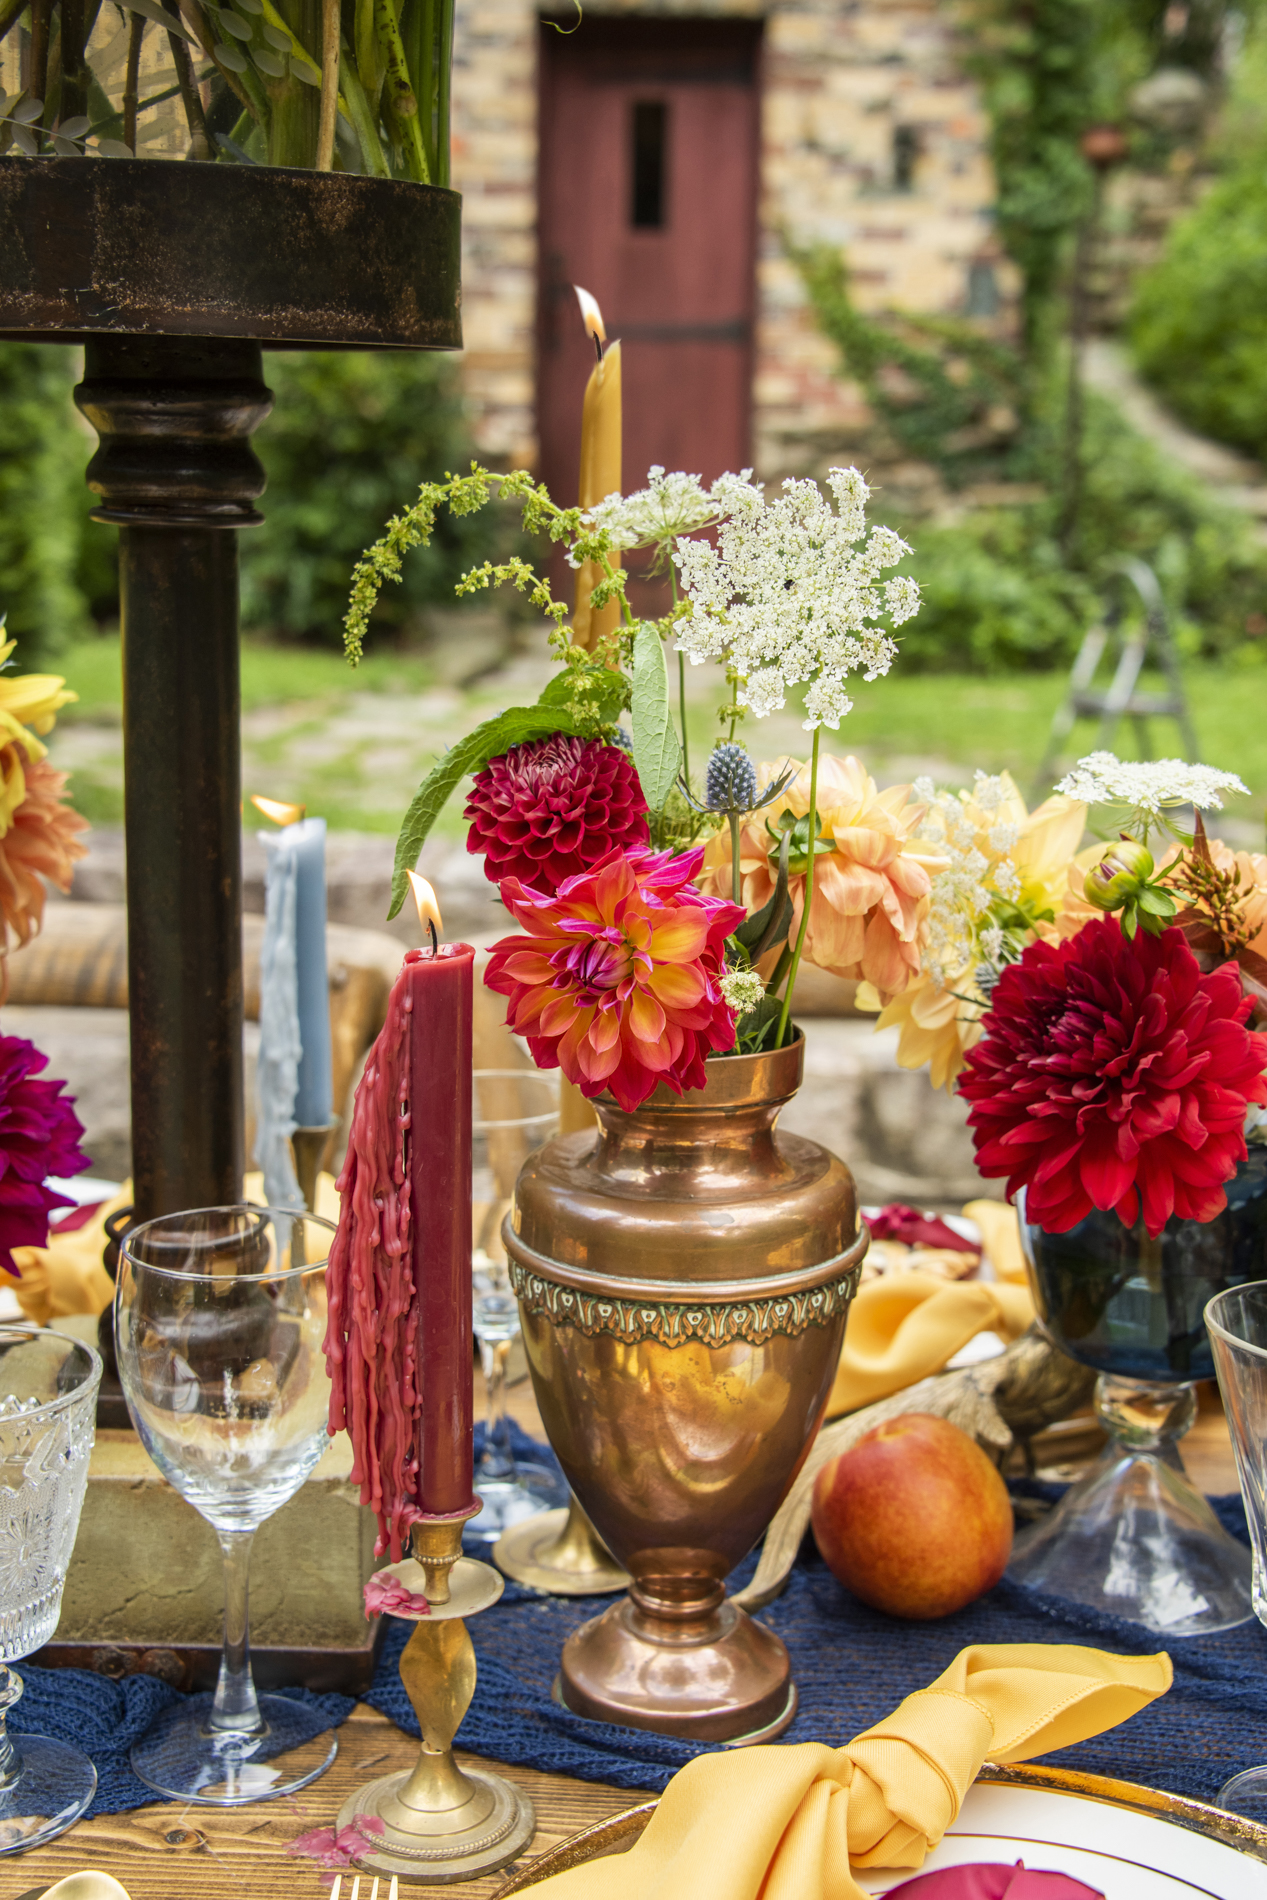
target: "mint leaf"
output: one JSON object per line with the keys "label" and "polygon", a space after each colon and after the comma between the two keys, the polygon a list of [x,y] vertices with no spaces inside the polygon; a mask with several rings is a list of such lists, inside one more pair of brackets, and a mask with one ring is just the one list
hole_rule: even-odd
{"label": "mint leaf", "polygon": [[645,622],[638,627],[634,642],[631,711],[633,757],[649,810],[662,810],[677,778],[680,765],[680,747],[670,714],[668,671],[663,642],[656,627]]}

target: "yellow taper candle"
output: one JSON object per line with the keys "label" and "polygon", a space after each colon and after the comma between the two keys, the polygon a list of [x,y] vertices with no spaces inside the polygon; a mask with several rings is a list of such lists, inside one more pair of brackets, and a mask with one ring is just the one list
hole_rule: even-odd
{"label": "yellow taper candle", "polygon": [[[600,307],[589,293],[575,286],[587,334],[596,340],[601,354],[588,380],[583,407],[578,505],[588,509],[622,487],[622,407],[620,342],[616,341],[604,349],[606,334]],[[600,639],[616,630],[620,616],[619,603],[614,600],[596,611],[590,608],[591,593],[603,576],[601,565],[588,561],[578,570],[572,628],[574,643],[592,651]],[[620,558],[615,552],[610,557],[614,568]]]}

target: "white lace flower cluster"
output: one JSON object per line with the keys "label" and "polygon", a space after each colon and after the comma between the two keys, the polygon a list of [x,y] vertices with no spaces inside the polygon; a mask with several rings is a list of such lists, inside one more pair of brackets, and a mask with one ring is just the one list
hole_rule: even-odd
{"label": "white lace flower cluster", "polygon": [[[626,496],[613,492],[584,515],[588,525],[610,533],[613,547],[626,551],[651,546],[663,547],[679,537],[716,525],[719,521],[761,505],[762,485],[751,483],[752,469],[723,474],[707,491],[698,476],[679,472],[667,473],[659,464],[649,469],[647,488]],[[569,553],[572,566],[580,563]]]}
{"label": "white lace flower cluster", "polygon": [[1155,821],[1166,808],[1191,804],[1200,810],[1223,809],[1222,792],[1246,794],[1248,789],[1238,776],[1174,758],[1149,762],[1124,762],[1108,751],[1097,751],[1080,760],[1055,790],[1087,804],[1119,804],[1129,806],[1141,819]]}
{"label": "white lace flower cluster", "polygon": [[1021,878],[1010,853],[1021,835],[1017,824],[994,816],[1013,791],[1007,780],[977,772],[971,792],[938,791],[930,778],[917,779],[912,790],[928,808],[914,835],[951,862],[933,877],[922,965],[939,987],[963,988],[975,967],[983,963],[996,970],[1007,957],[1006,934],[993,913],[1000,900],[1012,904],[1021,894]]}
{"label": "white lace flower cluster", "polygon": [[739,1016],[747,1013],[760,1003],[765,993],[765,985],[759,973],[753,969],[727,970],[719,979],[719,987],[726,1004]]}
{"label": "white lace flower cluster", "polygon": [[836,727],[853,705],[844,681],[856,671],[868,682],[888,671],[897,646],[878,623],[887,616],[895,627],[912,617],[921,603],[917,583],[904,577],[880,581],[882,571],[895,565],[910,550],[894,531],[878,526],[866,534],[865,508],[871,490],[857,469],[831,469],[826,479],[836,510],[813,481],[786,479],[781,496],[768,501],[755,489],[720,523],[717,548],[700,540],[678,540],[672,554],[693,613],[679,626],[678,647],[695,663],[722,656],[738,675],[737,702],[761,717],[783,708],[790,685],[807,682],[804,728]]}

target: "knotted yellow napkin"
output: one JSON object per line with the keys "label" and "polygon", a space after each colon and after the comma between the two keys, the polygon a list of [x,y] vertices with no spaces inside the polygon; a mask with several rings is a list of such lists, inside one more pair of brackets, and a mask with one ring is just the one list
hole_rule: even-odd
{"label": "knotted yellow napkin", "polygon": [[976,1280],[950,1281],[916,1270],[899,1270],[862,1285],[854,1298],[827,1413],[830,1418],[879,1400],[941,1370],[979,1332],[992,1329],[1009,1342],[1023,1333],[1035,1315],[1028,1287]]}
{"label": "knotted yellow napkin", "polygon": [[1075,1646],[1028,1644],[965,1648],[931,1687],[906,1698],[893,1714],[838,1751],[818,1744],[766,1746],[699,1757],[674,1776],[643,1836],[630,1852],[558,1873],[530,1890],[542,1900],[867,1900],[849,1866],[917,1868],[950,1825],[983,1762],[1017,1762],[1082,1741],[1130,1717],[1171,1686],[1169,1656],[1133,1658]]}

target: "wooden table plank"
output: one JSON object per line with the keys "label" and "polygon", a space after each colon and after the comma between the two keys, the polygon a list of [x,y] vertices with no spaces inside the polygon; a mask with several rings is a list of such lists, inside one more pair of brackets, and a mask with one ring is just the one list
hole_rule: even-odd
{"label": "wooden table plank", "polygon": [[[326,1871],[313,1861],[287,1855],[286,1845],[308,1829],[332,1825],[345,1797],[363,1783],[416,1761],[418,1744],[375,1711],[359,1704],[339,1732],[340,1754],[326,1775],[296,1796],[229,1810],[166,1803],[81,1823],[47,1847],[11,1858],[5,1866],[4,1894],[14,1895],[43,1889],[69,1873],[89,1867],[112,1873],[127,1889],[132,1900],[323,1900],[330,1887]],[[459,1751],[459,1761],[491,1766],[517,1784],[533,1800],[538,1826],[531,1846],[520,1861],[540,1854],[574,1833],[647,1798],[633,1792],[522,1768],[485,1764]],[[411,1897],[459,1892],[465,1900],[489,1900],[507,1876],[506,1870],[453,1888],[409,1881]]]}

